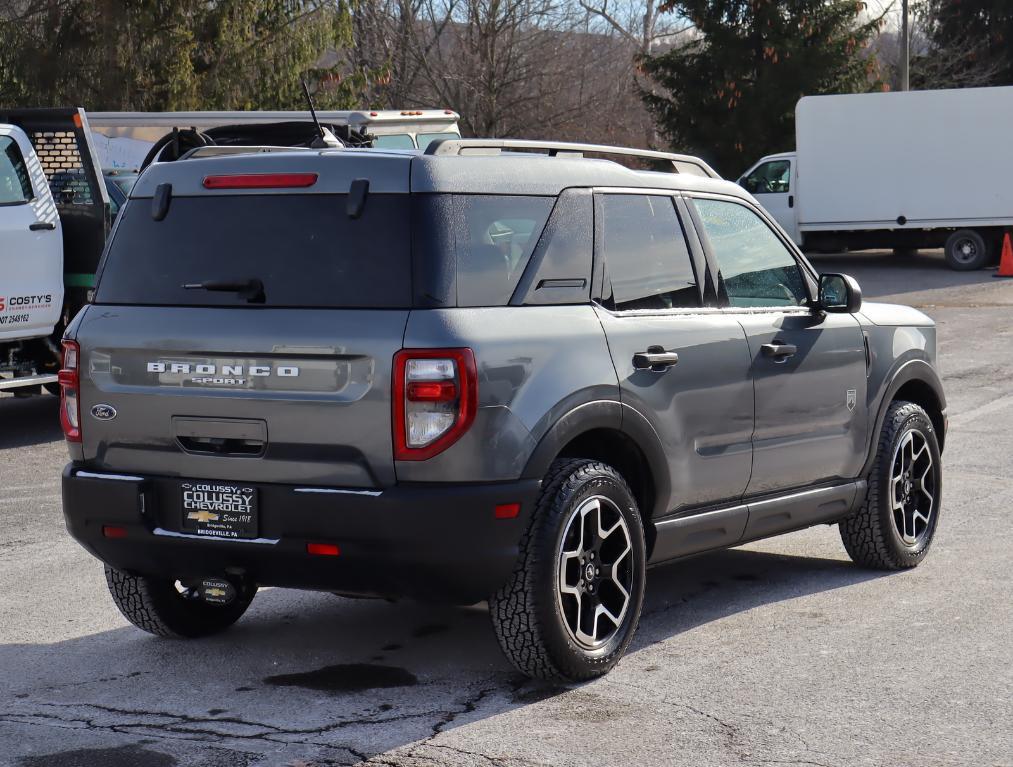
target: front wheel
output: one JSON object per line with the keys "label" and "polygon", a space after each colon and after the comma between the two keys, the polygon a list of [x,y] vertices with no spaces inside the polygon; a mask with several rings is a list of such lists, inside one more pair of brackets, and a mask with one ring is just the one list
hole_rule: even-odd
{"label": "front wheel", "polygon": [[842,539],[849,556],[857,563],[874,569],[893,570],[914,567],[925,558],[937,527],[942,489],[942,477],[937,437],[931,420],[920,406],[911,402],[897,401],[891,404],[884,420],[864,504],[859,511],[839,524]]}
{"label": "front wheel", "polygon": [[623,477],[608,464],[584,459],[560,459],[551,465],[528,530],[521,541],[518,561],[508,582],[489,600],[494,631],[506,656],[521,673],[541,679],[578,681],[604,675],[619,661],[634,636],[643,602],[646,558],[643,527],[635,499]]}
{"label": "front wheel", "polygon": [[197,590],[169,578],[155,578],[133,575],[105,566],[105,574],[110,593],[118,609],[135,626],[154,635],[172,638],[198,638],[222,632],[233,624],[245,613],[255,594],[256,587],[248,585],[237,586],[235,596],[231,603],[225,605],[209,604],[200,597]]}

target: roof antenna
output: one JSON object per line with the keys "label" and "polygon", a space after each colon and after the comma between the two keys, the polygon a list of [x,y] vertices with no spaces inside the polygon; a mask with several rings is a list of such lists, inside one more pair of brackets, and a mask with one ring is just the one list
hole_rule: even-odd
{"label": "roof antenna", "polygon": [[308,105],[311,117],[316,127],[317,135],[310,144],[310,148],[327,148],[344,147],[343,143],[335,137],[331,131],[323,127],[319,121],[316,114],[313,101],[304,77],[299,79]]}

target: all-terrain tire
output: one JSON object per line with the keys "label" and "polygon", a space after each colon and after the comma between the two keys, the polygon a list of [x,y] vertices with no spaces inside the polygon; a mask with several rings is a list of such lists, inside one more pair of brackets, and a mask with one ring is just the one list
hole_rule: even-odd
{"label": "all-terrain tire", "polygon": [[[528,676],[549,680],[581,681],[604,675],[618,662],[630,644],[638,624],[643,600],[646,557],[643,526],[636,502],[624,478],[612,467],[602,462],[584,459],[559,459],[552,464],[543,482],[543,488],[526,532],[520,541],[518,561],[509,580],[489,601],[492,623],[503,652],[517,669]],[[570,522],[587,501],[594,498],[605,499],[610,513],[620,515],[625,522],[630,544],[629,599],[620,625],[602,646],[591,649],[581,646],[568,631],[560,596],[557,592],[560,567],[560,551]]]}
{"label": "all-terrain tire", "polygon": [[[904,401],[895,401],[889,406],[879,437],[876,456],[869,477],[867,494],[863,505],[855,514],[839,523],[841,538],[850,557],[857,564],[874,569],[895,570],[916,567],[926,556],[934,536],[939,516],[942,486],[942,476],[937,436],[930,418],[918,404]],[[927,450],[934,471],[929,520],[914,541],[905,542],[899,529],[891,493],[900,491],[891,483],[899,446],[910,432],[916,432]]]}
{"label": "all-terrain tire", "polygon": [[198,597],[181,594],[172,580],[132,575],[105,566],[106,581],[113,600],[124,617],[138,628],[157,636],[172,638],[198,638],[222,632],[236,622],[245,613],[257,589],[247,586],[238,588],[234,601],[227,605],[208,604]]}

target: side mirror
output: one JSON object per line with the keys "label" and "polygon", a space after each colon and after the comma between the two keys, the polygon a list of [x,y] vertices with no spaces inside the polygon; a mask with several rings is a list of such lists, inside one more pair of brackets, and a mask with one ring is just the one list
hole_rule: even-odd
{"label": "side mirror", "polygon": [[817,308],[823,311],[831,313],[853,313],[860,310],[862,303],[862,294],[860,286],[855,279],[847,275],[839,274],[822,274],[820,278]]}

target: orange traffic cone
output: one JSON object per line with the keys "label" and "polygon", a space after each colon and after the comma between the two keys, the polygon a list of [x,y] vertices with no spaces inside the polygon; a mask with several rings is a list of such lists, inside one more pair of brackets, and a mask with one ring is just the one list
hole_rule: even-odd
{"label": "orange traffic cone", "polygon": [[1011,243],[1010,233],[1007,231],[1004,236],[1000,264],[998,270],[993,276],[996,277],[1013,277],[1013,247]]}

